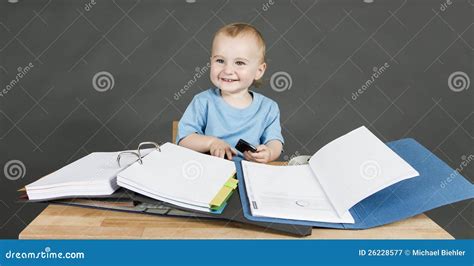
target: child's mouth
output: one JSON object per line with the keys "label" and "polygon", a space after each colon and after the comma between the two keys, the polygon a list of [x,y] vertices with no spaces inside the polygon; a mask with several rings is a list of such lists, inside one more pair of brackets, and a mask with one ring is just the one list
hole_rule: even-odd
{"label": "child's mouth", "polygon": [[238,80],[230,79],[220,78],[221,80],[227,83],[229,83],[237,81]]}

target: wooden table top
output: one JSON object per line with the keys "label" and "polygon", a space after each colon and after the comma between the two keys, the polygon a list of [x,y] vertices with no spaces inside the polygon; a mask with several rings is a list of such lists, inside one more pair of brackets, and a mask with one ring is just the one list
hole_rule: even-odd
{"label": "wooden table top", "polygon": [[[207,220],[139,214],[70,206],[56,205],[51,204],[22,231],[19,236],[20,239],[279,239],[296,238],[291,236],[269,231],[257,226],[234,222]],[[453,237],[425,215],[423,214],[405,220],[379,227],[365,230],[348,230],[313,228],[311,235],[303,239],[452,239]]]}

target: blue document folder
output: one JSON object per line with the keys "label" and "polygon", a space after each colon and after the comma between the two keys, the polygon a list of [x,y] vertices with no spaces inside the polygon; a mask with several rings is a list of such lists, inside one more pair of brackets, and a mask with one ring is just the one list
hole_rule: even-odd
{"label": "blue document folder", "polygon": [[413,139],[409,138],[385,143],[389,147],[419,172],[419,176],[401,181],[378,192],[364,199],[349,210],[355,220],[355,224],[333,223],[293,220],[276,218],[256,217],[251,214],[242,171],[241,158],[235,159],[239,184],[239,191],[244,215],[248,220],[264,222],[290,224],[343,229],[364,229],[379,226],[408,218],[438,207],[463,200],[474,198],[474,185],[419,143]]}

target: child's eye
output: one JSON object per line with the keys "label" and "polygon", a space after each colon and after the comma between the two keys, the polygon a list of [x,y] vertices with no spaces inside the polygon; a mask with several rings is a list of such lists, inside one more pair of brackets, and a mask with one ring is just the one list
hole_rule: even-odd
{"label": "child's eye", "polygon": [[241,61],[237,61],[236,64],[240,66],[246,65],[245,64],[245,62]]}
{"label": "child's eye", "polygon": [[222,59],[216,59],[215,61],[218,63],[224,63],[224,60]]}

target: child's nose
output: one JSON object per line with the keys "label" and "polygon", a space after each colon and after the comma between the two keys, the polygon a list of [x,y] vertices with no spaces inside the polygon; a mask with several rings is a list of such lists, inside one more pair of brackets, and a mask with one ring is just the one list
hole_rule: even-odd
{"label": "child's nose", "polygon": [[228,74],[232,74],[233,73],[233,69],[232,65],[228,64],[227,63],[224,67],[224,73]]}

